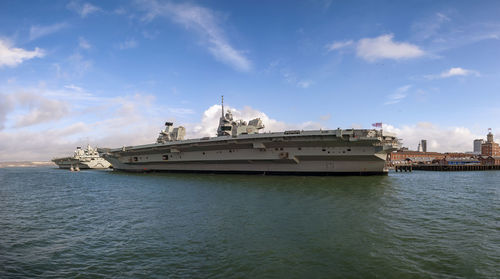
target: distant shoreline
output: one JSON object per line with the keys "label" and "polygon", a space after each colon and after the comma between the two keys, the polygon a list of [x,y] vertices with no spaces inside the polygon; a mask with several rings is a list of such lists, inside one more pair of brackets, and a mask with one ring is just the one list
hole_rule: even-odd
{"label": "distant shoreline", "polygon": [[53,162],[49,161],[21,161],[19,162],[0,162],[0,168],[19,167],[35,167],[52,166],[56,166]]}

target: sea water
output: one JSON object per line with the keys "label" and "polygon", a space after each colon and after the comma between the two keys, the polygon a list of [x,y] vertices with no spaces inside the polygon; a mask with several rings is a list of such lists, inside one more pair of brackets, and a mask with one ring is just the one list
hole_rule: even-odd
{"label": "sea water", "polygon": [[432,278],[498,278],[500,271],[500,171],[466,172],[433,172],[391,173],[387,176],[361,177],[328,177],[180,174],[132,174],[110,171],[90,171],[72,172],[49,167],[34,168],[0,168],[0,278],[215,278]]}

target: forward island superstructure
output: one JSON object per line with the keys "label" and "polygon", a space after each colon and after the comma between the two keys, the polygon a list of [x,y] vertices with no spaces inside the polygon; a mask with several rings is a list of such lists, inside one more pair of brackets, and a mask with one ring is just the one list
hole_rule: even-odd
{"label": "forward island superstructure", "polygon": [[261,119],[257,118],[247,122],[241,120],[235,121],[230,111],[224,114],[224,106],[217,130],[217,136],[184,140],[185,128],[181,126],[174,129],[171,122],[165,123],[166,128],[161,131],[156,143],[110,149],[99,149],[103,157],[109,161],[116,170],[140,172],[153,171],[228,173],[288,174],[311,175],[362,175],[387,174],[386,164],[387,154],[397,149],[398,143],[395,135],[372,129],[303,130],[292,130],[281,132],[258,133],[264,126]]}
{"label": "forward island superstructure", "polygon": [[111,167],[110,163],[99,155],[97,148],[92,148],[89,144],[85,150],[79,147],[75,150],[73,156],[58,158],[51,160],[60,167],[58,168],[65,169],[77,170],[84,169],[106,169]]}

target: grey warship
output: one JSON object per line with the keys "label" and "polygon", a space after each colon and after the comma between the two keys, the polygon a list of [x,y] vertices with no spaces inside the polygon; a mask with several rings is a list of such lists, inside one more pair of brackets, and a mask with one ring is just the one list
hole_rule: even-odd
{"label": "grey warship", "polygon": [[230,111],[224,112],[224,106],[222,102],[222,111],[216,137],[209,137],[184,140],[185,128],[181,126],[174,128],[171,122],[165,123],[165,129],[161,131],[156,143],[143,145],[98,149],[102,156],[112,164],[115,170],[135,172],[161,171],[178,172],[235,173],[287,175],[383,175],[388,173],[386,166],[387,154],[398,148],[398,141],[395,135],[374,129],[299,130],[293,130],[278,132],[258,133],[264,126],[261,119],[257,118],[247,122],[240,120],[235,121]]}
{"label": "grey warship", "polygon": [[79,147],[75,150],[73,156],[57,158],[51,159],[59,168],[64,169],[76,170],[85,169],[106,169],[111,167],[111,165],[108,161],[101,157],[97,151],[97,148],[92,148],[89,144],[85,150]]}

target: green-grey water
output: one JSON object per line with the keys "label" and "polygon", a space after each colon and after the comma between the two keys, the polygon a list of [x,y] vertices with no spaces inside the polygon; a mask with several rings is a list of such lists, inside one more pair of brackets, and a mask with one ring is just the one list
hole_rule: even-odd
{"label": "green-grey water", "polygon": [[131,174],[108,171],[84,171],[76,173],[52,168],[0,168],[0,278],[7,278],[252,278],[496,278],[500,273],[500,172],[427,172],[393,173],[385,177],[310,177],[178,174]]}

